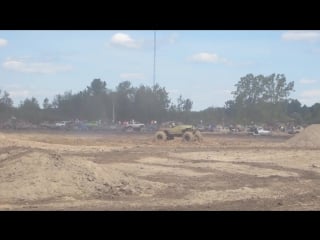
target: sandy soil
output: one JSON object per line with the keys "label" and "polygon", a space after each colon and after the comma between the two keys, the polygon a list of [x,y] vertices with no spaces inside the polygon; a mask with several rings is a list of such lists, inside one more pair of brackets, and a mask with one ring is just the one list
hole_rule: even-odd
{"label": "sandy soil", "polygon": [[204,142],[184,143],[178,138],[162,143],[153,142],[153,134],[131,133],[122,134],[108,133],[80,133],[45,131],[34,132],[0,132],[0,210],[320,210],[320,148],[315,146],[297,145],[292,146],[292,141],[287,140],[292,136],[257,136],[204,134]]}

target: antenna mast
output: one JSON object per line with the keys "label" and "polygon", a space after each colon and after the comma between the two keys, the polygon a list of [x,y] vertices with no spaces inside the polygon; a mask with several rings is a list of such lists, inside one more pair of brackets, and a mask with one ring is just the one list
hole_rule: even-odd
{"label": "antenna mast", "polygon": [[155,79],[156,75],[155,77],[156,70],[155,67],[156,69],[156,31],[154,31],[154,59],[153,74],[153,86],[155,86]]}

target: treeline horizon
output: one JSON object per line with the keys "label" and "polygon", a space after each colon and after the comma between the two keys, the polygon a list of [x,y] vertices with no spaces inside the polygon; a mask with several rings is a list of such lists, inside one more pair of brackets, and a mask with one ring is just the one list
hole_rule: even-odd
{"label": "treeline horizon", "polygon": [[194,124],[202,123],[207,124],[241,124],[245,125],[256,124],[263,124],[292,123],[301,125],[305,124],[320,123],[320,103],[316,103],[309,107],[303,105],[296,99],[289,98],[290,94],[294,89],[294,82],[287,82],[285,74],[272,74],[267,76],[248,74],[240,79],[235,85],[235,89],[232,93],[233,99],[226,101],[224,107],[211,107],[198,111],[192,111],[193,101],[180,95],[175,101],[171,100],[165,87],[156,84],[152,86],[142,85],[138,87],[132,86],[131,81],[123,81],[113,90],[107,88],[107,83],[98,78],[93,80],[85,89],[76,93],[69,91],[56,95],[51,102],[46,97],[41,105],[35,97],[27,98],[15,107],[9,93],[0,89],[0,121],[5,121],[14,116],[18,119],[37,124],[46,121],[50,122],[76,119],[92,121],[101,120],[112,123],[113,122],[133,120],[145,123],[155,120],[159,122],[174,120]]}

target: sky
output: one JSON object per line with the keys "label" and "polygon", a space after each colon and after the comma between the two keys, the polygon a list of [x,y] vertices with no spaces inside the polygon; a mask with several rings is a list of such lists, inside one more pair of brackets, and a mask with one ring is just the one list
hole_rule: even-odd
{"label": "sky", "polygon": [[[136,87],[142,85],[153,86],[154,57],[155,55],[155,82],[166,89],[174,104],[180,95],[193,101],[193,111],[199,111],[211,107],[223,107],[226,101],[233,99],[231,92],[235,90],[235,84],[243,77],[250,73],[257,75],[285,74],[287,82],[294,81],[294,92],[289,96],[308,106],[320,101],[320,31],[240,30],[134,30],[111,30],[90,30],[86,31],[70,30],[0,30],[0,90],[7,91],[14,102],[15,107],[27,98],[35,97],[41,106],[45,97],[52,101],[55,95],[70,91],[77,93],[89,86],[93,79],[98,78],[107,83],[107,88],[114,90],[119,83],[128,80]],[[154,36],[156,32],[156,51],[154,51]]]}

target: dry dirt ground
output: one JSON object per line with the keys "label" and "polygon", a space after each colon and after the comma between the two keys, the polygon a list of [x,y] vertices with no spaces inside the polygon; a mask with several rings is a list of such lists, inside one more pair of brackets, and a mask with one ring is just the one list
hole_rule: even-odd
{"label": "dry dirt ground", "polygon": [[287,141],[290,136],[251,136],[204,134],[203,142],[185,143],[178,138],[162,143],[153,142],[153,135],[148,133],[128,133],[124,134],[106,133],[83,133],[36,131],[32,132],[0,132],[0,210],[320,210],[320,148],[290,146]]}

